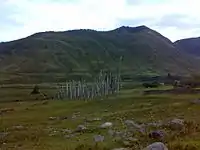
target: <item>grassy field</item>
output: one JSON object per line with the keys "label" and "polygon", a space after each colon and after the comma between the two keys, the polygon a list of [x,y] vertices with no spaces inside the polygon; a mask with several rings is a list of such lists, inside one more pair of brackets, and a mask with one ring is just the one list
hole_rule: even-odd
{"label": "grassy field", "polygon": [[[113,122],[113,130],[118,130],[120,131],[125,129],[124,122],[126,120],[132,120],[138,124],[164,121],[175,118],[184,119],[186,123],[185,127],[183,131],[173,131],[166,128],[161,129],[166,132],[166,136],[162,141],[168,146],[169,150],[195,150],[200,149],[200,130],[198,127],[200,120],[199,116],[200,112],[200,105],[196,104],[191,104],[190,101],[199,97],[200,95],[143,95],[142,93],[144,89],[140,88],[136,89],[130,89],[122,90],[119,95],[106,98],[101,100],[85,101],[39,101],[32,99],[28,96],[32,89],[31,87],[27,88],[18,88],[9,86],[9,87],[1,89],[1,98],[4,102],[0,103],[0,110],[8,110],[0,114],[0,149],[5,150],[51,150],[98,149],[110,149],[114,148],[125,147],[124,143],[118,141],[114,141],[112,137],[108,135],[108,129],[101,129],[97,128],[103,123],[108,122]],[[133,143],[132,148],[135,149],[140,149],[155,141],[155,139],[150,139],[147,134],[141,135],[137,133],[133,136],[138,139],[137,144]],[[85,125],[89,130],[77,134],[71,138],[67,138],[67,129],[72,130],[76,129],[78,125]],[[99,134],[105,137],[104,141],[97,146],[92,137]],[[48,89],[43,87],[40,91],[52,94],[53,88]],[[23,98],[24,101],[13,102],[14,95],[18,95],[17,99]],[[100,118],[101,120],[90,122],[85,122],[86,117],[87,119]],[[155,130],[155,128],[149,128],[148,131]],[[163,89],[169,88],[171,87],[163,87]],[[4,101],[8,99],[8,103]]]}

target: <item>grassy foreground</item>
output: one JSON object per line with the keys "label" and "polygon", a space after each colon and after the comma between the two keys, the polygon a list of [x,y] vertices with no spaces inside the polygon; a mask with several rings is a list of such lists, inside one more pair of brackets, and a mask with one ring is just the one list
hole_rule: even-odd
{"label": "grassy foreground", "polygon": [[[5,150],[19,149],[20,150],[57,150],[90,149],[110,149],[114,148],[125,147],[122,143],[114,141],[108,134],[108,129],[101,129],[95,128],[105,122],[112,122],[114,130],[123,130],[124,127],[123,122],[128,119],[130,119],[138,123],[143,123],[156,122],[160,120],[164,121],[169,119],[178,118],[186,120],[188,123],[187,129],[184,133],[175,131],[166,131],[167,135],[163,142],[167,145],[170,150],[193,150],[200,149],[200,131],[197,126],[200,122],[199,113],[200,115],[200,105],[196,104],[191,104],[190,101],[199,97],[200,95],[150,95],[146,96],[142,94],[143,89],[135,89],[131,90],[122,90],[120,95],[107,98],[102,100],[84,101],[44,101],[29,101],[0,103],[0,110],[10,109],[11,110],[0,114],[0,149]],[[67,138],[66,133],[63,132],[64,129],[75,130],[79,124],[86,125],[90,130],[87,132],[78,134],[71,138]],[[139,140],[138,142],[140,147],[145,147],[149,144],[155,141],[145,136],[136,136]],[[103,143],[100,143],[99,148],[95,147],[93,136],[98,134],[102,135],[106,138]],[[100,120],[84,124],[86,118],[90,119],[95,118],[100,118]],[[59,118],[61,119],[55,119],[54,117]]]}

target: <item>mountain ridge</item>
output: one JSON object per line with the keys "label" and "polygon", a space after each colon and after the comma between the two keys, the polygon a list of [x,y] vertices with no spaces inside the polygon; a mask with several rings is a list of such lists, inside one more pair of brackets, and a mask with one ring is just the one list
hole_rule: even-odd
{"label": "mountain ridge", "polygon": [[[36,73],[39,77],[34,77],[35,79],[40,78],[40,81],[47,80],[45,77],[41,78],[41,74],[62,74],[60,78],[65,78],[77,76],[89,76],[103,69],[116,71],[119,64],[119,58],[123,55],[122,70],[123,74],[128,74],[132,76],[137,75],[160,75],[169,73],[180,74],[190,74],[193,72],[197,72],[200,68],[197,64],[199,60],[178,49],[175,44],[170,41],[170,40],[154,30],[142,25],[143,26],[133,27],[122,26],[113,30],[105,31],[99,31],[87,29],[73,30],[61,32],[48,31],[34,34],[22,39],[13,41],[0,43],[0,72],[8,74],[24,74],[28,76],[30,81]],[[49,81],[52,77],[48,77]]]}
{"label": "mountain ridge", "polygon": [[175,42],[175,44],[177,47],[177,48],[181,49],[185,52],[196,57],[200,57],[200,37],[196,37],[192,38],[189,38],[178,40]]}

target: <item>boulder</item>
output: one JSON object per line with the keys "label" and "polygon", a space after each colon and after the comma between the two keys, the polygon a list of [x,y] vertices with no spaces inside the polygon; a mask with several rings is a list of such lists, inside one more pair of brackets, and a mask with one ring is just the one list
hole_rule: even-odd
{"label": "boulder", "polygon": [[57,117],[49,117],[49,120],[57,120]]}
{"label": "boulder", "polygon": [[62,129],[62,133],[67,134],[71,134],[73,131],[69,129]]}
{"label": "boulder", "polygon": [[127,127],[130,128],[135,127],[133,128],[139,129],[142,127],[134,122],[135,121],[129,120],[127,120],[124,122]]}
{"label": "boulder", "polygon": [[159,127],[163,126],[163,123],[160,121],[156,122],[153,122],[149,123],[148,122],[146,126],[151,127]]}
{"label": "boulder", "polygon": [[92,138],[94,138],[95,143],[102,142],[104,141],[104,136],[100,135],[96,135]]}
{"label": "boulder", "polygon": [[0,114],[1,114],[14,111],[14,108],[4,108],[0,109]]}
{"label": "boulder", "polygon": [[77,129],[74,131],[79,132],[81,132],[86,130],[87,128],[83,125],[78,125]]}
{"label": "boulder", "polygon": [[149,138],[156,139],[163,139],[164,137],[164,131],[159,130],[157,131],[153,131],[149,133]]}
{"label": "boulder", "polygon": [[192,100],[191,103],[194,104],[200,104],[200,99],[194,99],[196,100]]}
{"label": "boulder", "polygon": [[173,130],[179,130],[183,129],[184,125],[184,120],[180,119],[174,119],[168,122],[168,126]]}
{"label": "boulder", "polygon": [[130,147],[134,144],[132,142],[128,141],[123,141],[123,145],[126,147]]}
{"label": "boulder", "polygon": [[13,126],[12,129],[17,130],[21,130],[25,129],[25,127],[21,125],[16,125],[18,126]]}
{"label": "boulder", "polygon": [[113,148],[115,149],[111,149],[114,150],[131,150],[127,148]]}
{"label": "boulder", "polygon": [[128,141],[133,142],[138,142],[138,139],[137,138],[129,137],[125,139]]}
{"label": "boulder", "polygon": [[111,128],[113,125],[111,122],[107,122],[105,123],[100,126],[100,128],[105,129],[107,128]]}
{"label": "boulder", "polygon": [[74,137],[78,134],[68,134],[70,135],[65,135],[64,138],[69,139]]}
{"label": "boulder", "polygon": [[161,142],[156,142],[154,143],[153,143],[142,150],[168,150],[168,148]]}
{"label": "boulder", "polygon": [[101,118],[95,118],[91,119],[86,119],[86,122],[92,122],[101,121]]}

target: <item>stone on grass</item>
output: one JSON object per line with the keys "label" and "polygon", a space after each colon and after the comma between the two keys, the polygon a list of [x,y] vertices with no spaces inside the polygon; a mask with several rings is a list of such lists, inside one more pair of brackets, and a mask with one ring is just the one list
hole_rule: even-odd
{"label": "stone on grass", "polygon": [[58,131],[56,130],[52,130],[49,135],[50,136],[56,136],[58,133]]}
{"label": "stone on grass", "polygon": [[100,126],[100,128],[105,129],[107,128],[111,128],[113,125],[111,122],[107,122],[105,123]]}
{"label": "stone on grass", "polygon": [[56,120],[58,118],[56,117],[49,117],[49,120]]}
{"label": "stone on grass", "polygon": [[138,142],[138,139],[132,137],[128,137],[127,139],[126,137],[124,142],[123,140],[123,145],[129,147],[133,145]]}
{"label": "stone on grass", "polygon": [[100,135],[96,135],[92,138],[94,138],[95,143],[102,142],[104,141],[104,136]]}
{"label": "stone on grass", "polygon": [[114,135],[116,137],[123,139],[129,136],[128,135],[126,132],[120,131],[116,131]]}
{"label": "stone on grass", "polygon": [[66,116],[61,116],[57,118],[59,119],[57,120],[65,120],[69,118]]}
{"label": "stone on grass", "polygon": [[148,123],[147,124],[146,126],[149,127],[159,127],[163,126],[163,123],[160,121],[156,122]]}
{"label": "stone on grass", "polygon": [[125,124],[128,128],[132,128],[133,127],[138,129],[142,127],[134,122],[135,121],[129,120],[127,120],[124,122]]}
{"label": "stone on grass", "polygon": [[138,142],[138,139],[137,138],[129,137],[125,139],[128,141],[133,142]]}
{"label": "stone on grass", "polygon": [[129,147],[133,145],[133,143],[129,141],[123,141],[123,145],[126,147]]}
{"label": "stone on grass", "polygon": [[71,134],[72,132],[72,130],[68,129],[62,129],[62,132],[66,134]]}
{"label": "stone on grass", "polygon": [[200,99],[194,99],[196,100],[192,100],[191,103],[194,104],[200,104]]}
{"label": "stone on grass", "polygon": [[11,127],[16,130],[23,130],[25,127],[21,125],[19,125]]}
{"label": "stone on grass", "polygon": [[183,129],[184,125],[184,120],[180,119],[174,119],[170,121],[169,120],[168,124],[171,129],[175,130],[179,130]]}
{"label": "stone on grass", "polygon": [[76,136],[76,134],[68,134],[70,135],[65,135],[64,138],[68,139],[72,138]]}
{"label": "stone on grass", "polygon": [[160,130],[156,131],[153,131],[149,133],[149,138],[156,139],[163,139],[164,137],[164,131]]}
{"label": "stone on grass", "polygon": [[142,150],[168,150],[168,148],[161,142],[156,142],[154,143],[153,143]]}
{"label": "stone on grass", "polygon": [[101,121],[101,118],[95,118],[91,119],[86,119],[86,122],[92,122]]}
{"label": "stone on grass", "polygon": [[87,128],[83,125],[78,125],[77,129],[74,131],[79,132],[81,132],[86,130]]}
{"label": "stone on grass", "polygon": [[101,121],[101,118],[94,118],[93,121]]}
{"label": "stone on grass", "polygon": [[14,111],[14,108],[4,108],[0,109],[0,114],[1,114]]}
{"label": "stone on grass", "polygon": [[113,148],[115,149],[111,149],[114,150],[131,150],[127,148]]}

